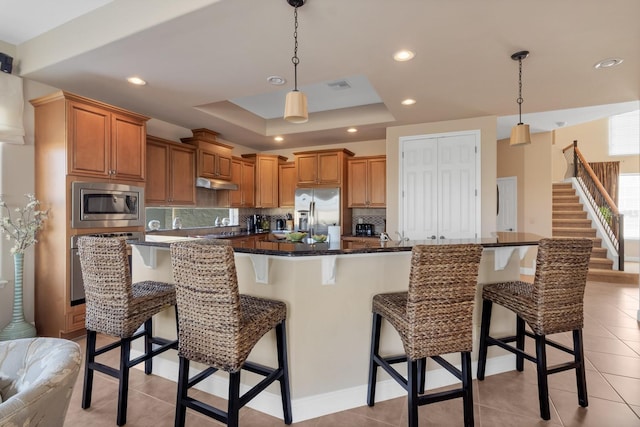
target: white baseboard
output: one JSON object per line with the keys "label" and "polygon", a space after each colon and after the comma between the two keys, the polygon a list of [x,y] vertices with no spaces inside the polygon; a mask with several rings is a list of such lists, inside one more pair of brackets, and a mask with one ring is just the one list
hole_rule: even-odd
{"label": "white baseboard", "polygon": [[[332,392],[292,399],[292,406],[293,422],[298,422],[366,405],[367,389],[367,383]],[[267,391],[263,391],[248,403],[248,407],[278,418],[283,419],[281,396]],[[384,401],[403,396],[407,392],[392,379],[378,381],[376,388],[376,402]],[[199,390],[227,399],[228,385],[228,380],[220,376],[215,375],[195,386]],[[515,355],[506,355],[487,360],[486,371],[487,376],[509,371],[515,370]],[[178,363],[164,358],[156,357],[153,363],[153,374],[177,382]],[[426,389],[434,389],[456,383],[454,377],[443,368],[427,371]],[[142,352],[131,349],[132,358],[140,356]],[[474,362],[472,376],[476,378],[477,363]],[[241,394],[248,390],[249,386],[241,385]],[[191,368],[190,375],[195,375],[199,370]],[[144,368],[142,364],[136,367]],[[295,389],[291,392],[295,396]]]}

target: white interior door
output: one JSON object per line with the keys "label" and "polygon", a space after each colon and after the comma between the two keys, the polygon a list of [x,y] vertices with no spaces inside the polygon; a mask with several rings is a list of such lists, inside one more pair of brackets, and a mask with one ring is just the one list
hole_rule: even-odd
{"label": "white interior door", "polygon": [[477,146],[479,139],[476,134],[450,134],[434,136],[429,135],[406,138],[401,141],[401,210],[400,217],[402,221],[401,227],[405,237],[413,240],[474,238],[477,233],[477,217],[479,213],[479,204],[476,188],[478,161]]}
{"label": "white interior door", "polygon": [[513,177],[497,178],[497,200],[497,231],[517,231],[517,177]]}
{"label": "white interior door", "polygon": [[438,230],[438,215],[437,206],[434,202],[437,198],[438,173],[437,138],[424,138],[407,141],[403,147],[403,170],[402,211],[404,212],[403,227],[404,236],[414,240],[421,240],[436,238]]}
{"label": "white interior door", "polygon": [[456,135],[448,137],[438,138],[438,239],[451,239],[474,238],[476,234],[475,223],[476,180],[475,165],[476,158],[475,149],[475,137],[468,135]]}

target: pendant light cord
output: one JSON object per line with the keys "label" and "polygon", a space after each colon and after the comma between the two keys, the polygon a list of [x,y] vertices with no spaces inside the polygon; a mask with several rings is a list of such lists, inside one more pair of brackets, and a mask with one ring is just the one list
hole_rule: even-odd
{"label": "pendant light cord", "polygon": [[297,86],[297,67],[300,61],[297,55],[298,47],[298,42],[297,38],[298,34],[298,11],[297,13],[298,6],[295,6],[294,11],[294,22],[295,20],[294,29],[294,55],[292,58],[292,62],[294,65],[294,91],[298,91]]}
{"label": "pendant light cord", "polygon": [[522,94],[522,58],[519,58],[519,96],[517,100],[517,102],[519,106],[519,125],[523,125],[522,118],[522,105],[523,101]]}

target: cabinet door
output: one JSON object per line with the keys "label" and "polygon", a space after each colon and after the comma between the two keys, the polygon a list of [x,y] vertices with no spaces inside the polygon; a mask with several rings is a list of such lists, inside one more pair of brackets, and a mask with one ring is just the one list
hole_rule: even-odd
{"label": "cabinet door", "polygon": [[231,165],[231,181],[239,186],[238,190],[228,190],[229,198],[229,207],[242,207],[243,196],[242,192],[243,188],[242,166],[243,162],[239,160],[232,160]]}
{"label": "cabinet door", "polygon": [[365,158],[360,160],[349,160],[348,165],[348,207],[365,207],[368,205],[367,184],[367,178],[368,162]]}
{"label": "cabinet door", "polygon": [[305,154],[296,156],[297,182],[299,186],[311,184],[315,184],[317,177],[317,161],[318,157],[317,154]]}
{"label": "cabinet door", "polygon": [[278,159],[275,157],[262,157],[258,156],[256,160],[256,207],[265,208],[278,207]]}
{"label": "cabinet door", "polygon": [[241,185],[242,199],[242,207],[255,207],[255,165],[250,162],[241,162],[242,186]]}
{"label": "cabinet door", "polygon": [[180,205],[195,205],[195,149],[176,147],[172,146],[170,152],[170,178],[169,183],[170,195],[170,203]]}
{"label": "cabinet door", "polygon": [[279,167],[279,207],[295,207],[296,172],[295,163],[293,163],[281,164]]}
{"label": "cabinet door", "polygon": [[109,177],[110,173],[109,154],[111,128],[110,123],[111,116],[109,112],[96,107],[69,101],[68,106],[68,132],[69,146],[67,151],[68,155],[68,173],[75,175],[85,175],[103,177]]}
{"label": "cabinet door", "polygon": [[[386,158],[381,158],[379,159],[368,159],[367,183],[368,191],[367,190],[368,198],[368,207],[386,207]],[[351,186],[351,179],[349,183]]]}
{"label": "cabinet door", "polygon": [[112,114],[111,157],[111,174],[112,178],[124,179],[138,181],[143,181],[145,178],[145,164],[146,128],[145,123],[120,114]]}
{"label": "cabinet door", "polygon": [[340,184],[342,180],[342,167],[341,163],[342,157],[341,153],[319,153],[317,165],[318,165],[317,181],[318,184]]}
{"label": "cabinet door", "polygon": [[170,168],[169,159],[169,147],[165,144],[160,144],[148,141],[146,154],[147,158],[147,166],[145,192],[145,199],[146,203],[151,204],[163,203],[169,200],[169,172]]}
{"label": "cabinet door", "polygon": [[232,157],[227,155],[217,154],[217,174],[216,178],[221,179],[230,180],[232,174],[231,169]]}
{"label": "cabinet door", "polygon": [[[200,164],[199,167],[199,173],[202,177],[211,178],[217,178],[216,172],[217,174],[216,154],[212,152],[205,150],[201,149],[198,156]],[[228,167],[231,168],[231,166]]]}

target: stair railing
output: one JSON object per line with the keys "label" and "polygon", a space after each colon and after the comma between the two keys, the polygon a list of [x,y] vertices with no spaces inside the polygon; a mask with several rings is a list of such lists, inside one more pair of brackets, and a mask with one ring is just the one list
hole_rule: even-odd
{"label": "stair railing", "polygon": [[577,146],[577,139],[571,144],[563,149],[563,153],[568,163],[573,166],[573,175],[586,194],[589,196],[588,200],[592,207],[600,223],[617,251],[618,259],[618,269],[624,272],[624,240],[623,236],[624,226],[624,217],[619,211],[616,205],[580,151]]}

